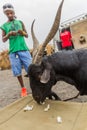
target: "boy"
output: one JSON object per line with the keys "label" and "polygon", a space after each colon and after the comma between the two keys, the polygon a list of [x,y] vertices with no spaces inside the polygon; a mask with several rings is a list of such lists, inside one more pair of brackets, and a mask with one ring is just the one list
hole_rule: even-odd
{"label": "boy", "polygon": [[25,28],[24,24],[20,20],[16,20],[14,8],[11,4],[5,4],[3,7],[3,11],[6,16],[7,16],[8,20],[7,22],[3,24],[0,28],[2,29],[2,41],[5,42],[9,39],[9,58],[11,63],[11,67],[13,72],[13,75],[16,76],[20,84],[22,89],[21,92],[21,97],[27,96],[27,91],[25,87],[24,86],[24,85],[21,72],[22,71],[22,67],[23,65],[27,73],[28,69],[28,68],[32,61],[31,54],[30,56],[29,50],[25,42],[25,41],[24,37],[28,38],[28,35]]}

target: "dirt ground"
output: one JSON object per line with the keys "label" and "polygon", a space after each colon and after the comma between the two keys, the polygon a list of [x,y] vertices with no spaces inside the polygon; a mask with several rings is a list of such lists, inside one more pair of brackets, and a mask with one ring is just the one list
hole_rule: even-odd
{"label": "dirt ground", "polygon": [[[16,77],[13,77],[11,70],[3,70],[5,71],[0,71],[0,108],[2,108],[10,104],[20,98],[21,98],[20,95],[21,89]],[[60,81],[54,86],[52,87],[53,91],[55,91],[61,99],[61,100],[65,100],[69,98],[75,97],[78,93],[78,92],[75,88],[75,87],[64,82]],[[28,91],[28,93],[32,93],[31,92],[29,85],[29,79],[26,77],[24,77],[25,73],[24,69],[23,72],[23,77],[25,85]],[[87,100],[87,96],[78,96],[78,98],[70,100],[68,101],[81,102],[86,102]]]}
{"label": "dirt ground", "polygon": [[[13,77],[12,71],[10,70],[2,70],[4,71],[0,71],[0,108],[1,108],[11,103],[20,98],[22,97],[20,97],[21,89],[21,88],[18,81],[16,77]],[[29,79],[25,77],[24,78],[25,72],[23,69],[23,77],[25,85],[28,91],[28,93],[31,93],[29,85]]]}

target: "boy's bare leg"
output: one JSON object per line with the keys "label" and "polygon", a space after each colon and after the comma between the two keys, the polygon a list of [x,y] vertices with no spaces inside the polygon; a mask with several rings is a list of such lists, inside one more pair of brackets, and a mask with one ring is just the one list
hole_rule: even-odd
{"label": "boy's bare leg", "polygon": [[25,87],[24,86],[23,79],[21,75],[19,76],[17,76],[17,77],[22,89],[21,93],[21,97],[23,97],[27,96],[27,91]]}
{"label": "boy's bare leg", "polygon": [[19,82],[21,86],[22,89],[24,86],[23,79],[21,75],[19,76],[17,76]]}

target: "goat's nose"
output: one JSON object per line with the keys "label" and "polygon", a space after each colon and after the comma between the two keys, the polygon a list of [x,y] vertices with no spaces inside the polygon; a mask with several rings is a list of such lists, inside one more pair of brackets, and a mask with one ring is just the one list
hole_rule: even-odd
{"label": "goat's nose", "polygon": [[39,100],[40,99],[39,96],[35,96],[35,100]]}
{"label": "goat's nose", "polygon": [[40,97],[39,96],[35,96],[34,98],[37,103],[40,104]]}

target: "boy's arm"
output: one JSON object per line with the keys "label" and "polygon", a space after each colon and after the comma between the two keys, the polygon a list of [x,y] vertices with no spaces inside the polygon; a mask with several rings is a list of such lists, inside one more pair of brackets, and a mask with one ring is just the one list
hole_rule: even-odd
{"label": "boy's arm", "polygon": [[17,33],[18,32],[12,31],[10,31],[7,35],[3,29],[2,31],[2,41],[5,42],[8,40],[11,35],[15,36]]}
{"label": "boy's arm", "polygon": [[23,30],[18,30],[18,34],[19,33],[27,38],[28,38],[28,34],[25,28],[25,26],[23,22],[21,20]]}
{"label": "boy's arm", "polygon": [[9,34],[8,32],[7,36],[4,30],[2,30],[2,41],[5,42],[9,39]]}
{"label": "boy's arm", "polygon": [[22,22],[23,31],[25,32],[25,37],[28,37],[28,34],[25,27],[24,23]]}

